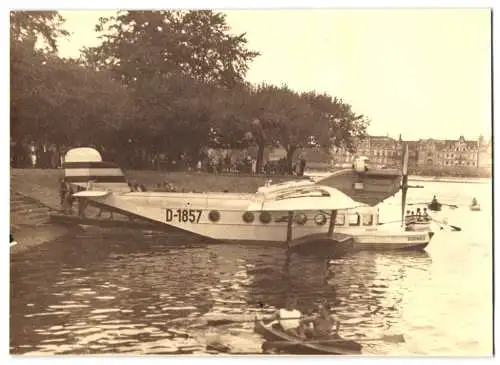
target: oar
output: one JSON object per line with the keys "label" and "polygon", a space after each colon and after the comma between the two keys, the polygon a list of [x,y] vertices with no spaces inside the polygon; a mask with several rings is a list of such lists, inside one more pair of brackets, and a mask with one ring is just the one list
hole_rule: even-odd
{"label": "oar", "polygon": [[454,225],[448,224],[444,222],[434,219],[432,220],[442,225],[448,226],[448,227],[452,228],[453,231],[460,231],[463,230],[459,227]]}
{"label": "oar", "polygon": [[[442,206],[448,206],[453,209],[458,208],[458,205],[454,204],[438,203]],[[422,202],[420,203],[407,203],[408,206],[413,205],[430,205],[430,203],[428,202]]]}
{"label": "oar", "polygon": [[[256,321],[256,319],[254,318],[250,320],[247,319],[243,320],[223,319],[221,319],[207,320],[207,325],[211,326],[215,326],[231,324],[236,323],[252,323]],[[300,320],[308,317],[306,316],[301,316],[303,317],[287,318],[284,320]]]}
{"label": "oar", "polygon": [[356,339],[348,338],[344,338],[328,340],[308,340],[302,341],[298,340],[286,341],[268,341],[269,343],[276,344],[312,344],[319,343],[323,344],[330,343],[350,341],[359,342],[369,342],[382,341],[396,343],[404,343],[406,338],[401,334],[396,334],[392,335],[385,335],[381,337],[373,338],[362,338]]}

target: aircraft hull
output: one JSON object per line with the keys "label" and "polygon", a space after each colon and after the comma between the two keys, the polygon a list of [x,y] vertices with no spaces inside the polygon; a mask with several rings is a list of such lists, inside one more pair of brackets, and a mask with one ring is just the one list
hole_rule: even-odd
{"label": "aircraft hull", "polygon": [[[106,205],[116,210],[141,217],[156,223],[169,226],[197,235],[223,242],[267,244],[288,244],[287,236],[288,216],[287,212],[248,212],[247,207],[253,202],[251,194],[212,193],[205,194],[193,193],[154,193],[132,192],[123,194],[111,194],[105,197],[87,198],[101,205]],[[423,249],[430,241],[433,235],[428,232],[406,232],[402,229],[392,230],[375,225],[367,226],[351,226],[345,225],[335,225],[334,232],[352,236],[353,248],[364,250],[376,250]],[[317,210],[295,211],[290,240],[295,240],[311,236],[328,233],[330,218],[328,212]],[[338,213],[347,213],[345,210]]]}

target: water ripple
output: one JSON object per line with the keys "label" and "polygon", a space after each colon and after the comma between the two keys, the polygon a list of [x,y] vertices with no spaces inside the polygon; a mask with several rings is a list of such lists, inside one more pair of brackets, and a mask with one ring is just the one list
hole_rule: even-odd
{"label": "water ripple", "polygon": [[[214,340],[229,344],[235,352],[260,352],[262,338],[253,332],[253,317],[257,314],[270,313],[283,305],[291,294],[298,295],[298,308],[307,313],[317,301],[328,301],[341,324],[341,335],[351,338],[371,338],[393,333],[403,333],[407,341],[403,344],[377,342],[364,344],[364,353],[380,355],[489,355],[492,348],[491,234],[485,228],[480,235],[473,228],[489,220],[485,188],[476,183],[466,189],[479,199],[485,210],[473,216],[468,212],[440,212],[449,215],[450,223],[463,226],[462,233],[437,232],[427,253],[359,253],[333,259],[315,256],[287,255],[279,248],[232,245],[207,245],[203,242],[187,242],[184,236],[151,234],[143,235],[139,232],[101,230],[97,233],[90,229],[70,239],[41,246],[35,257],[29,252],[13,257],[11,269],[11,353],[32,355],[121,353],[128,354],[215,353],[204,346]],[[460,184],[427,184],[415,201],[438,193],[445,200],[467,201],[470,197],[461,195]],[[207,329],[199,325],[200,318],[248,318],[246,322]],[[398,215],[396,207],[391,206],[399,197],[382,205],[381,210]]]}

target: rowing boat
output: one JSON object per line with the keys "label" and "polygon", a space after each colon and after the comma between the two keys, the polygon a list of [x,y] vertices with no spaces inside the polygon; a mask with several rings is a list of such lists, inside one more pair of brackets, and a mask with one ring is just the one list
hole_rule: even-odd
{"label": "rowing boat", "polygon": [[477,205],[471,205],[469,206],[471,211],[480,211],[481,209],[479,204],[475,204]]}
{"label": "rowing boat", "polygon": [[436,211],[441,211],[442,204],[440,203],[432,203],[432,202],[427,206],[429,210]]}
{"label": "rowing boat", "polygon": [[[268,342],[268,344],[264,343],[263,347],[272,347],[283,350],[284,352],[294,354],[318,354],[341,355],[360,355],[361,353],[362,346],[356,342],[349,340],[344,340],[339,338],[339,341],[331,341],[338,339],[333,337],[326,338],[324,343],[319,342],[309,343],[307,341],[291,335],[280,329],[279,324],[273,323],[266,324],[261,320],[255,320],[255,332],[263,336]],[[273,346],[273,342],[280,343],[280,346]]]}

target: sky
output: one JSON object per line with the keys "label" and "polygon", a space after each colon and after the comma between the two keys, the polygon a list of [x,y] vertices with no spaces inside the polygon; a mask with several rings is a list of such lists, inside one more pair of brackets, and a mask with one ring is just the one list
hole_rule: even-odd
{"label": "sky", "polygon": [[[401,132],[404,140],[433,139],[457,139],[461,135],[468,139],[476,139],[481,135],[491,138],[491,26],[489,9],[370,9],[318,9],[314,10],[238,10],[224,11],[232,33],[246,33],[249,48],[262,53],[250,65],[246,80],[256,83],[286,84],[296,91],[315,90],[339,97],[352,105],[354,111],[372,119],[368,132],[372,135],[389,135],[397,138]],[[78,57],[80,47],[97,45],[99,41],[93,29],[99,17],[114,15],[113,11],[96,10],[92,11],[59,11],[66,20],[65,28],[73,34],[68,39],[60,42],[59,51],[62,57]]]}

